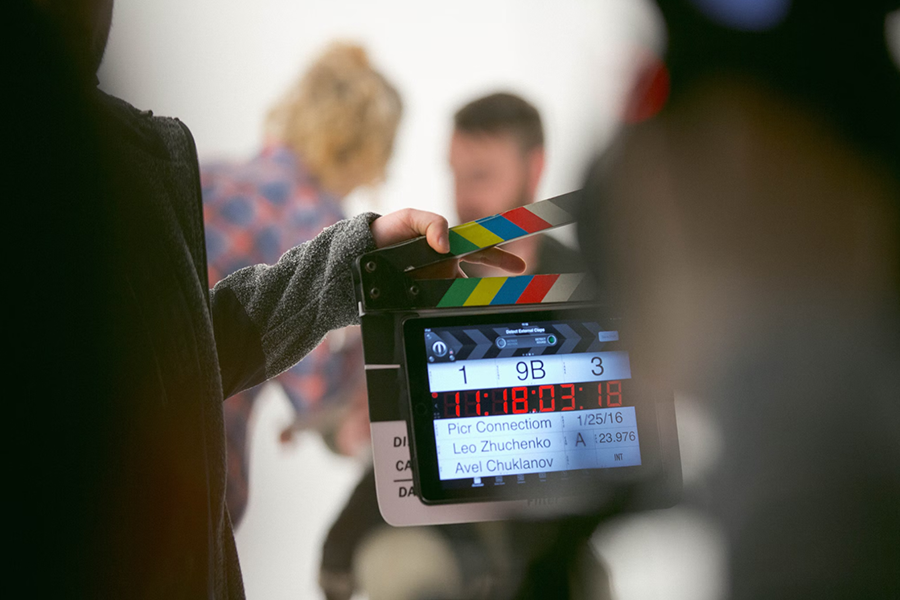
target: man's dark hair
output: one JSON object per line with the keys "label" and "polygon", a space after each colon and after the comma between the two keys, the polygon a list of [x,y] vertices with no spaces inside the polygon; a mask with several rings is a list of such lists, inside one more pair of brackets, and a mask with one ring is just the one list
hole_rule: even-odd
{"label": "man's dark hair", "polygon": [[506,133],[514,136],[524,153],[544,145],[544,135],[540,114],[534,106],[519,96],[509,93],[494,93],[471,102],[459,109],[454,117],[455,129],[463,133],[474,134],[499,134]]}

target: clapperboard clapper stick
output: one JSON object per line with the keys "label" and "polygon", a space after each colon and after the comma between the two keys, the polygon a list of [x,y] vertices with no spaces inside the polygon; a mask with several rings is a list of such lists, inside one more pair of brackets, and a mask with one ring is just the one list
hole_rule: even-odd
{"label": "clapperboard clapper stick", "polygon": [[572,302],[591,300],[592,288],[584,274],[548,274],[502,277],[413,280],[410,276],[413,271],[448,260],[460,258],[472,253],[573,223],[581,192],[578,190],[451,228],[449,234],[450,252],[442,255],[431,248],[424,237],[419,238],[363,255],[359,260],[360,294],[364,312],[384,310],[438,308]]}

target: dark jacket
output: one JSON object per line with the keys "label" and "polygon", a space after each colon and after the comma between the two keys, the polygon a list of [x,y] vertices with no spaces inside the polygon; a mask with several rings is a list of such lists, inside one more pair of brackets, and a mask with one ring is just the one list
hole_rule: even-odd
{"label": "dark jacket", "polygon": [[196,152],[188,129],[176,119],[154,117],[106,95],[99,99],[112,188],[111,217],[116,278],[110,296],[115,383],[112,417],[102,435],[111,435],[104,476],[96,490],[98,526],[90,533],[91,571],[102,578],[93,583],[101,596],[140,598],[241,598],[243,591],[231,525],[225,507],[225,454],[222,399],[286,370],[314,347],[328,330],[357,322],[349,267],[356,256],[375,247],[369,229],[373,214],[334,224],[311,241],[288,251],[274,266],[259,265],[240,270],[208,289],[201,199]]}

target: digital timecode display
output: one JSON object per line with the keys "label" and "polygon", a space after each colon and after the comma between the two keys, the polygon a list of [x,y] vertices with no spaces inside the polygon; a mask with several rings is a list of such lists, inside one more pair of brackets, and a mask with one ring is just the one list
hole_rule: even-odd
{"label": "digital timecode display", "polygon": [[497,388],[486,390],[471,390],[440,392],[433,392],[435,418],[473,417],[480,416],[519,414],[621,407],[623,402],[622,389],[622,381],[608,381],[606,382],[590,382]]}
{"label": "digital timecode display", "polygon": [[485,477],[501,486],[507,478],[574,470],[636,466],[641,464],[640,444],[635,404],[630,395],[631,367],[628,352],[622,348],[618,333],[593,322],[557,321],[424,329],[428,377],[439,478],[443,481],[469,479],[479,486]]}

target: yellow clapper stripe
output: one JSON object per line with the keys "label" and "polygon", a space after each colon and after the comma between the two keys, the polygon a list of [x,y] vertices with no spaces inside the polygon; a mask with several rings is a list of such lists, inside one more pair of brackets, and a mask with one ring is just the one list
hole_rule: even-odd
{"label": "yellow clapper stripe", "polygon": [[496,244],[505,241],[498,236],[477,223],[473,222],[461,225],[453,228],[454,232],[481,248]]}
{"label": "yellow clapper stripe", "polygon": [[508,278],[505,277],[488,277],[481,280],[464,303],[463,306],[480,306],[487,305],[491,302]]}

